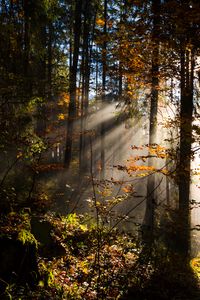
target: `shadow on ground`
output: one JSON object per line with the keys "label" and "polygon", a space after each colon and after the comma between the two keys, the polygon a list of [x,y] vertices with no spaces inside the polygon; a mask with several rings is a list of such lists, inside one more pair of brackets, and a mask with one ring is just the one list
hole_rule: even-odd
{"label": "shadow on ground", "polygon": [[149,277],[147,273],[144,277],[144,269],[149,267],[147,265],[140,266],[141,270],[141,273],[138,273],[137,283],[132,286],[129,290],[126,296],[120,299],[123,300],[186,300],[200,300],[200,290],[199,281],[193,270],[189,265],[185,266],[181,263],[180,258],[177,259],[174,255],[170,260],[163,262],[156,266],[155,271],[150,271]]}

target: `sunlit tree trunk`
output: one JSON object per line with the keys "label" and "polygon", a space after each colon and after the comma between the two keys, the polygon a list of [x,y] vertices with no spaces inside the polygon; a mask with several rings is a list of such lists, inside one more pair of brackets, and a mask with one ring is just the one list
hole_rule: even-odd
{"label": "sunlit tree trunk", "polygon": [[179,199],[179,208],[180,224],[177,224],[180,230],[178,230],[179,245],[179,249],[183,257],[188,258],[190,251],[190,185],[191,173],[190,169],[192,150],[191,152],[192,138],[192,126],[193,104],[193,89],[194,67],[194,55],[193,50],[186,50],[186,48],[183,44],[181,51],[181,59],[180,63],[181,67],[181,96],[180,119],[180,152],[178,170],[178,177]]}
{"label": "sunlit tree trunk", "polygon": [[[171,200],[170,182],[170,175],[166,176],[166,204],[168,208],[172,208],[174,203]],[[170,89],[170,102],[173,103],[174,99],[174,83],[173,78],[171,78]],[[172,171],[171,168],[171,157],[170,159],[167,155],[166,160],[166,168],[168,171],[168,172]],[[171,142],[166,142],[166,147],[170,149],[170,145],[172,147],[173,144],[171,139]],[[167,138],[168,139],[170,139],[172,138],[172,131]],[[171,137],[170,135],[171,133]]]}
{"label": "sunlit tree trunk", "polygon": [[98,48],[96,45],[96,52],[95,56],[96,54],[96,58],[95,73],[95,94],[96,100],[98,99],[98,95],[99,83],[99,79],[98,81],[99,77],[99,63],[98,52]]}

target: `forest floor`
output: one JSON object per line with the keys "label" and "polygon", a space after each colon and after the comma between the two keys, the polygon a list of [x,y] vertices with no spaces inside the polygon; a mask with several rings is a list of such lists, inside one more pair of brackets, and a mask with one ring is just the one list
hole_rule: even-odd
{"label": "forest floor", "polygon": [[[55,161],[47,161],[39,166],[36,189],[40,191],[43,198],[33,206],[34,213],[25,211],[18,213],[11,212],[1,223],[2,227],[1,268],[0,279],[5,291],[0,290],[0,299],[67,300],[183,300],[200,300],[200,295],[198,275],[200,277],[200,258],[193,259],[188,268],[174,252],[177,241],[173,241],[174,234],[166,244],[166,238],[161,231],[158,232],[155,247],[147,256],[142,257],[141,226],[144,215],[146,196],[146,176],[130,176],[124,167],[135,157],[143,157],[144,151],[141,146],[146,144],[148,139],[144,125],[144,118],[117,123],[111,108],[107,107],[108,116],[104,115],[106,125],[104,129],[105,173],[102,180],[100,162],[102,142],[100,133],[101,127],[92,114],[88,125],[90,130],[95,127],[97,132],[93,137],[92,144],[88,144],[85,158],[87,162],[87,172],[79,172],[78,151],[79,140],[76,141],[71,166],[67,171],[61,162],[62,156],[62,148],[56,148],[52,157]],[[161,204],[165,199],[166,180],[157,178],[160,183],[158,189]],[[146,166],[145,161],[139,161],[138,166]]]}

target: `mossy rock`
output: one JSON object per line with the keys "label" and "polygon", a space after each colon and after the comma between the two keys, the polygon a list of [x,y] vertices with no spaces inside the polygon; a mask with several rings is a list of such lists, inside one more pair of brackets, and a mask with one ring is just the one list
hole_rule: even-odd
{"label": "mossy rock", "polygon": [[34,235],[38,242],[38,248],[40,256],[47,258],[49,258],[63,256],[67,253],[66,252],[63,246],[58,243],[52,236],[53,227],[51,223],[48,221],[43,219],[39,216],[33,216],[31,220],[31,233]]}

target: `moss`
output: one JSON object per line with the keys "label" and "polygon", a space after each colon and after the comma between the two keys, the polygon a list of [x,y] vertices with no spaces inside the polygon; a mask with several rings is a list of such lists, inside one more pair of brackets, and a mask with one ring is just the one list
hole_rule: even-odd
{"label": "moss", "polygon": [[18,240],[22,242],[23,245],[28,244],[35,245],[36,249],[38,249],[38,243],[33,234],[29,231],[25,229],[23,229],[19,231],[18,234]]}

